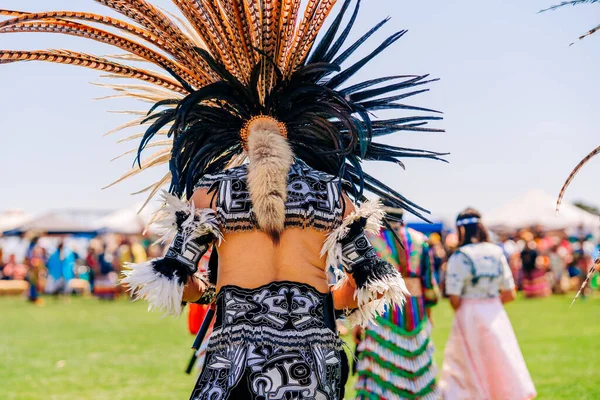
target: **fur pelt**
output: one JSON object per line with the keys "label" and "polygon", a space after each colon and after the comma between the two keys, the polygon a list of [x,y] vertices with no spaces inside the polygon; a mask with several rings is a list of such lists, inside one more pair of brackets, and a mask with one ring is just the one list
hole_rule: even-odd
{"label": "fur pelt", "polygon": [[280,234],[284,229],[285,217],[285,206],[287,198],[287,176],[293,161],[293,153],[287,139],[283,137],[277,122],[266,118],[254,121],[249,127],[248,144],[247,142],[249,164],[248,169],[248,185],[254,211],[259,227],[268,233],[277,242]]}

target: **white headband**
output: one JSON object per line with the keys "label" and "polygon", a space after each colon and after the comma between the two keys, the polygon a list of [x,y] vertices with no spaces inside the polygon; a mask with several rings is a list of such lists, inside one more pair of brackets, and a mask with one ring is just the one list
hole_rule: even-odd
{"label": "white headband", "polygon": [[480,222],[480,218],[476,217],[470,217],[468,218],[464,218],[456,221],[456,225],[458,226],[462,226],[471,224],[475,224]]}

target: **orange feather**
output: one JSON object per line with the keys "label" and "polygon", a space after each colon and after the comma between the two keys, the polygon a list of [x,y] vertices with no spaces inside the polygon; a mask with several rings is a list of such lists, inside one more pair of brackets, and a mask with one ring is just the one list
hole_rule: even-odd
{"label": "orange feather", "polygon": [[6,64],[21,61],[41,61],[80,66],[131,78],[142,80],[165,88],[183,94],[187,93],[181,85],[167,77],[165,77],[153,72],[120,64],[98,57],[81,53],[63,50],[51,50],[47,51],[43,50],[30,51],[8,50],[0,50],[0,64]]}

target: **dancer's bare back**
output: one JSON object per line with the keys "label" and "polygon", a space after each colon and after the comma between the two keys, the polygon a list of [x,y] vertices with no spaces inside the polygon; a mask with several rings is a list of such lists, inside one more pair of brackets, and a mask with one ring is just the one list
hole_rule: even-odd
{"label": "dancer's bare back", "polygon": [[[324,294],[328,291],[328,284],[326,272],[326,258],[319,255],[327,234],[311,228],[288,228],[282,232],[279,243],[275,244],[267,234],[258,230],[227,233],[218,249],[219,259],[219,267],[217,283],[217,291],[222,287],[228,285],[234,285],[246,288],[255,288],[276,281],[290,281],[308,284]],[[211,196],[207,195],[206,190],[197,190],[191,199],[197,208],[211,208]],[[199,297],[195,285],[188,286],[184,295],[184,301]],[[346,214],[350,213],[354,208],[351,202],[346,197]]]}

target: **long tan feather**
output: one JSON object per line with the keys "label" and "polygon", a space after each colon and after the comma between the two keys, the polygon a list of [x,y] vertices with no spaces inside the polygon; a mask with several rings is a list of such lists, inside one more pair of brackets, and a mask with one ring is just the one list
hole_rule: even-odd
{"label": "long tan feather", "polygon": [[108,185],[101,189],[106,189],[115,185],[123,181],[124,180],[136,175],[143,171],[161,164],[168,163],[171,155],[171,148],[162,149],[154,153],[146,159],[141,163],[141,168],[137,166],[130,169],[127,173],[123,174],[120,178]]}
{"label": "long tan feather", "polygon": [[[172,148],[172,143],[173,143],[172,139],[165,139],[167,140],[162,140],[149,143],[145,146],[145,148],[154,147],[169,146],[169,148]],[[123,157],[137,152],[139,148],[135,148],[130,150],[129,150],[111,159],[111,162],[115,161],[122,158]]]}
{"label": "long tan feather", "polygon": [[186,93],[185,89],[177,82],[161,76],[153,72],[132,67],[120,64],[101,58],[81,53],[63,50],[40,50],[30,51],[8,50],[0,50],[0,64],[6,64],[21,61],[44,61],[72,65],[76,65],[97,70],[141,80],[167,88],[167,89],[181,93]]}
{"label": "long tan feather", "polygon": [[[85,20],[110,26],[127,32],[145,40],[180,60],[195,72],[197,76],[200,75],[202,80],[206,84],[214,81],[214,74],[206,70],[207,65],[202,65],[203,68],[193,68],[197,65],[190,62],[190,58],[180,50],[179,46],[175,45],[167,40],[160,39],[165,36],[152,25],[136,10],[128,8],[118,1],[104,0],[96,0],[96,1],[117,11],[139,23],[150,30],[143,29],[118,19],[91,13],[68,11],[61,11],[34,13],[17,12],[9,10],[0,10],[0,14],[16,17],[23,21],[31,19],[43,19],[47,21],[54,20],[51,18],[63,18],[71,20]],[[4,21],[8,23],[11,21]]]}
{"label": "long tan feather", "polygon": [[577,165],[572,171],[563,185],[560,192],[557,200],[556,211],[558,213],[561,204],[566,190],[576,175],[586,163],[590,160],[595,156],[600,153],[600,146],[596,148],[580,161]]}
{"label": "long tan feather", "polygon": [[108,54],[100,56],[103,58],[116,60],[120,61],[139,62],[145,62],[147,63],[148,61],[138,56],[132,54],[128,54],[127,53],[123,54]]}
{"label": "long tan feather", "polygon": [[138,84],[113,84],[98,82],[91,82],[91,84],[97,86],[111,89],[118,92],[129,92],[136,91],[146,93],[158,97],[162,100],[169,98],[178,99],[182,99],[184,95],[163,89],[162,87]]}
{"label": "long tan feather", "polygon": [[114,99],[127,98],[131,98],[142,101],[147,103],[154,104],[163,99],[163,96],[157,97],[159,96],[138,93],[132,92],[123,92],[125,93],[102,96],[94,98],[94,100],[105,100]]}
{"label": "long tan feather", "polygon": [[[118,140],[117,143],[122,143],[133,140],[141,138],[145,135],[145,131],[140,133],[134,134]],[[169,129],[165,129],[157,132],[155,135],[160,135],[165,136],[169,133]]]}
{"label": "long tan feather", "polygon": [[200,48],[207,49],[206,44],[201,37],[195,30],[188,20],[186,20],[160,7],[159,8],[163,13],[167,14],[171,18],[177,22],[185,32],[194,44],[196,46]]}
{"label": "long tan feather", "polygon": [[[139,213],[144,209],[151,200],[168,182],[171,178],[171,173],[169,172],[160,180],[154,185],[152,192],[148,195],[146,200],[140,208],[138,212]],[[147,230],[148,230],[149,226],[155,222],[159,218],[160,214],[159,213],[155,213],[150,220],[147,225],[144,231],[144,235]]]}
{"label": "long tan feather", "polygon": [[153,189],[154,188],[164,179],[168,176],[170,179],[171,175],[169,171],[160,181],[155,182],[148,186],[135,192],[132,192],[131,195],[138,195],[146,192]]}
{"label": "long tan feather", "polygon": [[137,118],[132,120],[117,127],[104,134],[104,136],[107,136],[125,129],[135,126],[139,126],[146,118],[145,116],[143,117]]}

